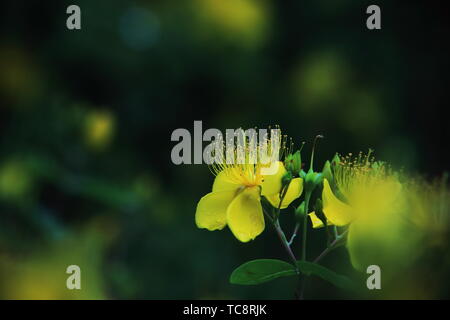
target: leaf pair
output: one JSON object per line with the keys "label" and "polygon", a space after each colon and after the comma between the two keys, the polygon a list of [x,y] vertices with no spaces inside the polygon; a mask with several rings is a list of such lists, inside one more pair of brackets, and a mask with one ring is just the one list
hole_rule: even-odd
{"label": "leaf pair", "polygon": [[[296,276],[297,272],[293,265],[281,260],[271,259],[259,259],[244,263],[233,271],[230,277],[230,283],[242,285],[255,285],[267,282],[281,277]],[[327,268],[315,263],[304,261],[297,261],[297,265],[300,272],[307,276],[314,275],[323,279],[340,288],[349,289],[354,289],[355,285],[348,277],[338,274]]]}

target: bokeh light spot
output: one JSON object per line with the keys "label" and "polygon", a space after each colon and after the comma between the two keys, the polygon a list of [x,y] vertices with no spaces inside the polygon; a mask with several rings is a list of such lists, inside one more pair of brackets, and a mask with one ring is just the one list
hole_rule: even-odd
{"label": "bokeh light spot", "polygon": [[135,50],[141,51],[150,48],[158,41],[160,30],[160,23],[157,17],[147,9],[139,7],[131,7],[121,17],[119,24],[119,33],[124,43],[129,47]]}

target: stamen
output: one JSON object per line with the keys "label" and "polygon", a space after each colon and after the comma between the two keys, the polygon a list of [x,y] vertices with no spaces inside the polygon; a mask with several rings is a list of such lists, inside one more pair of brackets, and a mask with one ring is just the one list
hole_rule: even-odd
{"label": "stamen", "polygon": [[392,172],[388,166],[383,162],[375,161],[374,157],[370,157],[374,150],[369,149],[369,152],[365,156],[361,151],[356,158],[350,153],[344,157],[340,156],[341,162],[335,168],[334,175],[336,183],[340,191],[345,195],[347,195],[352,192],[359,189],[367,190],[373,187],[391,177],[392,177]]}
{"label": "stamen", "polygon": [[[288,136],[279,134],[280,129],[278,125],[275,128],[270,130],[270,138],[266,130],[259,130],[260,135],[258,142],[256,135],[245,135],[235,138],[232,145],[224,143],[223,139],[216,141],[213,149],[214,161],[209,166],[211,173],[216,176],[223,171],[231,182],[248,186],[260,185],[263,180],[261,173],[261,168],[270,166],[273,160],[278,161],[293,144],[291,138],[289,148],[287,145]],[[268,162],[267,156],[272,160]],[[227,150],[227,147],[232,148],[232,150]],[[277,157],[277,159],[272,158]]]}

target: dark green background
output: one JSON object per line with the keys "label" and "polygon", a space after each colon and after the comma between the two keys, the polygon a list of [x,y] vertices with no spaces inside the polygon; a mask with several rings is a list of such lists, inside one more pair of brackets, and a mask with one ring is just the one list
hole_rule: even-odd
{"label": "dark green background", "polygon": [[[306,140],[302,158],[308,159],[313,138],[319,133],[325,136],[318,146],[315,165],[317,170],[337,152],[344,153],[374,150],[377,158],[389,161],[396,167],[435,177],[447,169],[447,123],[449,59],[447,12],[440,1],[376,1],[382,11],[382,30],[370,31],[365,27],[367,1],[249,1],[250,5],[225,10],[219,1],[213,10],[201,1],[3,1],[0,12],[0,291],[2,298],[32,297],[69,298],[169,299],[180,298],[291,298],[295,283],[287,278],[257,287],[239,287],[228,284],[230,271],[245,261],[258,258],[287,258],[270,227],[254,241],[246,244],[239,243],[228,230],[209,232],[197,229],[194,222],[196,203],[211,189],[213,178],[206,165],[173,165],[170,158],[172,130],[185,127],[192,132],[194,120],[202,120],[204,128],[232,128],[277,125],[299,145]],[[86,142],[87,119],[99,112],[110,119],[111,137],[96,147]],[[307,298],[355,297],[315,279],[307,290]],[[65,267],[70,264],[79,264],[83,271],[83,291],[76,294],[65,289]],[[70,32],[66,27],[66,6],[77,3],[82,10],[82,30]],[[352,273],[345,249],[339,249],[323,262],[344,274]],[[308,254],[312,257],[319,253],[325,242],[322,232],[313,231]],[[286,214],[283,225],[292,230],[292,216]],[[50,279],[64,279],[51,285]]]}

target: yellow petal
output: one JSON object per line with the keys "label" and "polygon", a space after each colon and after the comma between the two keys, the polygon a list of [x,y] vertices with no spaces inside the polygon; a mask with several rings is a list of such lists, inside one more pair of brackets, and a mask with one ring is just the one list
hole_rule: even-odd
{"label": "yellow petal", "polygon": [[232,170],[230,169],[226,169],[222,171],[216,176],[216,177],[214,181],[212,190],[213,192],[226,191],[232,191],[230,190],[237,191],[241,186],[241,185],[234,182],[230,179],[230,173],[227,172],[227,170]]}
{"label": "yellow petal", "polygon": [[223,191],[219,192],[212,192],[208,194],[201,198],[197,206],[195,217],[197,227],[201,228],[205,228],[211,231],[216,230],[220,230],[224,228],[226,224],[226,215],[227,209],[229,205],[232,201],[235,196],[235,191]]}
{"label": "yellow petal", "polygon": [[263,213],[260,201],[259,187],[252,187],[245,189],[232,201],[227,210],[227,222],[230,229],[237,239],[243,242],[247,242],[254,239],[257,236],[264,230],[265,225]]}
{"label": "yellow petal", "polygon": [[[289,204],[300,196],[303,190],[303,179],[299,178],[294,178],[290,183],[287,191],[282,203],[281,208],[282,209],[283,209],[289,206]],[[278,207],[280,203],[280,193],[272,195],[270,195],[266,196],[267,200],[270,202],[273,207],[278,208]]]}
{"label": "yellow petal", "polygon": [[[308,214],[312,223],[313,228],[319,228],[324,227],[324,226],[323,222],[319,219],[315,213],[316,212],[312,212]],[[328,226],[333,224],[329,221],[327,221]]]}
{"label": "yellow petal", "polygon": [[[358,231],[357,224],[353,224],[351,225],[350,225],[347,237],[347,241],[346,245],[349,253],[351,263],[353,267],[357,270],[362,271],[364,270],[363,265],[359,258],[360,257],[358,247]],[[359,240],[363,239],[364,241],[364,237],[359,239]]]}
{"label": "yellow petal", "polygon": [[388,216],[394,211],[400,210],[405,204],[404,202],[405,198],[401,183],[395,178],[387,177],[389,178],[376,178],[369,184],[352,191],[348,196],[348,200],[352,205],[354,212],[358,215],[358,219],[363,218],[365,219],[378,218],[384,215]]}
{"label": "yellow petal", "polygon": [[264,175],[263,180],[262,186],[261,195],[265,196],[277,194],[280,192],[282,185],[282,179],[283,177],[286,173],[287,172],[283,164],[284,163],[280,161],[276,161],[278,162],[273,163],[273,168],[277,170],[274,174],[268,175]]}
{"label": "yellow petal", "polygon": [[346,225],[352,221],[352,208],[348,205],[339,200],[333,193],[327,179],[324,179],[324,186],[322,194],[323,207],[323,211],[327,219],[332,224],[338,226],[342,226]]}
{"label": "yellow petal", "polygon": [[396,268],[402,269],[411,264],[416,257],[419,238],[413,233],[409,232],[408,223],[402,215],[394,214],[392,217],[373,220],[358,217],[348,228],[347,247],[351,262],[354,268],[360,271],[365,271],[368,266],[374,264],[379,265],[382,269],[389,270]]}

